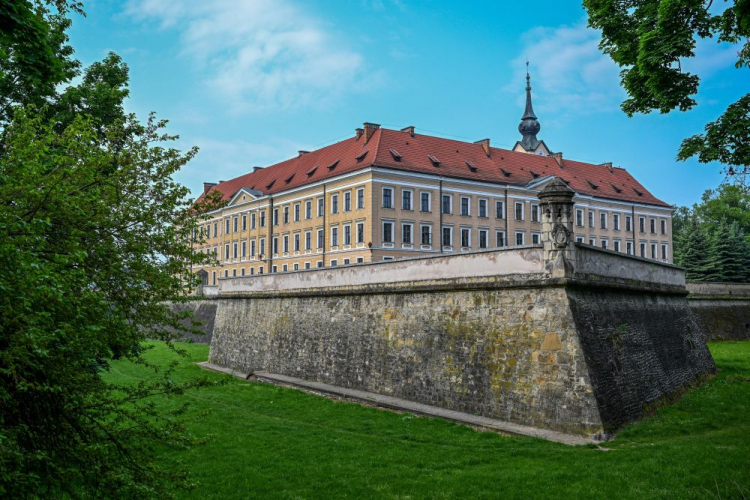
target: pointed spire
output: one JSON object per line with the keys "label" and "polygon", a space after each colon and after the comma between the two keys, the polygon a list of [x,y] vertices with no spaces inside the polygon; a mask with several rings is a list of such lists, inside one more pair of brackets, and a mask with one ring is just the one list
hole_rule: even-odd
{"label": "pointed spire", "polygon": [[540,131],[541,127],[533,110],[531,95],[530,75],[528,69],[530,62],[526,61],[527,70],[526,75],[526,104],[525,111],[518,128],[523,137],[521,144],[526,151],[532,151],[536,149],[539,143],[535,135]]}

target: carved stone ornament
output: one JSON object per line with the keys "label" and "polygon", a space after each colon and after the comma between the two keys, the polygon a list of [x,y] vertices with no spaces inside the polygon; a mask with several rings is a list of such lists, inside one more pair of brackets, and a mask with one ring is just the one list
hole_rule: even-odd
{"label": "carved stone ornament", "polygon": [[554,243],[557,248],[566,248],[570,241],[571,233],[564,225],[560,223],[556,223],[552,231],[552,238]]}

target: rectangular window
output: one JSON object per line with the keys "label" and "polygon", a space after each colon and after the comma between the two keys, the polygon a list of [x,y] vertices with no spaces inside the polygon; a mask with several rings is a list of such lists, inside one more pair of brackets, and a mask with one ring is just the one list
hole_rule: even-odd
{"label": "rectangular window", "polygon": [[502,201],[496,201],[496,218],[499,219],[505,219],[505,209],[504,202]]}
{"label": "rectangular window", "polygon": [[243,258],[247,257],[247,243],[246,241],[242,241],[241,246],[241,257]]}
{"label": "rectangular window", "polygon": [[242,217],[242,230],[243,232],[247,230],[247,217],[248,216],[244,215]]}
{"label": "rectangular window", "polygon": [[228,218],[226,219],[225,220],[225,229],[224,234],[230,234],[230,219]]}
{"label": "rectangular window", "polygon": [[364,208],[365,200],[365,192],[364,188],[360,188],[358,189],[357,190],[357,207],[358,209],[362,209]]}
{"label": "rectangular window", "polygon": [[603,229],[607,229],[607,213],[605,212],[600,212],[600,228]]}
{"label": "rectangular window", "polygon": [[421,192],[420,195],[420,210],[423,212],[430,212],[431,210],[431,202],[430,198],[431,196],[429,192]]}
{"label": "rectangular window", "polygon": [[621,242],[618,240],[614,240],[613,243],[613,250],[617,252],[620,252],[621,250]]}
{"label": "rectangular window", "polygon": [[278,254],[278,237],[273,237],[272,240],[272,253],[275,254],[273,255]]}
{"label": "rectangular window", "polygon": [[393,208],[393,192],[392,188],[383,188],[382,193],[382,206],[385,208]]}
{"label": "rectangular window", "polygon": [[448,227],[443,227],[442,230],[442,246],[447,247],[452,247],[452,228]]}
{"label": "rectangular window", "polygon": [[241,268],[241,276],[245,276],[245,268]]}
{"label": "rectangular window", "polygon": [[308,251],[312,249],[312,245],[311,240],[312,235],[311,231],[306,231],[305,236],[305,250],[309,250]]}
{"label": "rectangular window", "polygon": [[461,197],[460,200],[460,208],[461,212],[460,212],[462,216],[469,216],[470,214],[470,198],[468,197]]}
{"label": "rectangular window", "polygon": [[294,220],[295,222],[299,222],[301,218],[301,207],[300,203],[296,203],[294,206]]}
{"label": "rectangular window", "polygon": [[230,246],[229,244],[225,244],[225,249],[224,256],[225,260],[228,260],[230,257]]}
{"label": "rectangular window", "polygon": [[256,241],[254,240],[253,239],[250,243],[250,256],[253,257],[255,256],[256,245]]}
{"label": "rectangular window", "polygon": [[347,212],[351,211],[351,193],[352,192],[348,191],[344,193],[344,211]]}
{"label": "rectangular window", "polygon": [[524,245],[525,235],[525,233],[521,232],[516,232],[516,244],[517,246],[521,246]]}
{"label": "rectangular window", "polygon": [[664,244],[662,244],[661,247],[661,257],[662,261],[667,262],[668,262],[668,245]]}
{"label": "rectangular window", "polygon": [[516,202],[515,205],[515,220],[520,221],[524,220],[524,207],[522,202]]}
{"label": "rectangular window", "polygon": [[299,270],[299,265],[300,264],[297,263],[293,264],[293,270],[295,270],[295,271]]}
{"label": "rectangular window", "polygon": [[639,229],[641,233],[645,233],[645,217],[639,217]]}
{"label": "rectangular window", "polygon": [[261,212],[260,213],[260,219],[259,224],[261,228],[264,228],[266,225],[266,213],[267,212],[263,211]]}
{"label": "rectangular window", "polygon": [[650,231],[652,234],[656,234],[656,229],[655,224],[656,222],[654,218],[651,218],[650,221]]}
{"label": "rectangular window", "polygon": [[261,238],[259,241],[259,253],[261,256],[265,256],[266,253],[265,244],[266,243],[265,238]]}
{"label": "rectangular window", "polygon": [[481,217],[485,218],[488,216],[487,211],[487,203],[488,203],[486,199],[479,199],[478,202],[478,216]]}
{"label": "rectangular window", "polygon": [[290,207],[287,205],[283,207],[283,222],[284,224],[288,224],[289,222],[289,217]]}
{"label": "rectangular window", "polygon": [[336,267],[338,264],[338,260],[336,259],[334,259],[330,261],[330,266],[332,267]]}
{"label": "rectangular window", "polygon": [[581,209],[577,209],[576,212],[576,225],[579,227],[583,227],[583,210]]}
{"label": "rectangular window", "polygon": [[333,247],[337,247],[338,245],[338,227],[334,227],[332,228],[331,229],[331,246]]}
{"label": "rectangular window", "polygon": [[251,215],[250,221],[251,221],[250,225],[251,229],[256,229],[256,214],[254,211]]}
{"label": "rectangular window", "polygon": [[282,269],[283,272],[287,272],[288,270],[288,266],[287,264],[283,264]]}
{"label": "rectangular window", "polygon": [[383,222],[382,229],[383,227],[383,233],[382,237],[383,243],[394,243],[394,223],[390,222]]}
{"label": "rectangular window", "polygon": [[421,235],[421,245],[431,245],[431,226],[427,225],[423,225],[420,227]]}
{"label": "rectangular window", "polygon": [[321,197],[317,199],[318,208],[317,213],[318,218],[319,217],[323,217],[324,213],[324,198]]}
{"label": "rectangular window", "polygon": [[237,259],[238,257],[238,245],[239,244],[235,243],[233,245],[233,259]]}
{"label": "rectangular window", "polygon": [[279,217],[278,208],[276,208],[273,210],[272,219],[272,225],[275,226],[279,224]]}
{"label": "rectangular window", "polygon": [[596,246],[596,239],[594,238],[590,238],[589,241],[589,245],[594,246]]}
{"label": "rectangular window", "polygon": [[233,232],[237,234],[239,225],[238,227],[239,222],[238,217],[234,217],[233,220]]}
{"label": "rectangular window", "polygon": [[218,222],[214,222],[214,226],[213,224],[214,230],[214,237],[217,237],[218,235]]}
{"label": "rectangular window", "polygon": [[651,245],[651,258],[655,260],[657,259],[657,244],[653,243]]}
{"label": "rectangular window", "polygon": [[350,260],[349,258],[345,258],[344,260],[343,258],[343,265],[348,265],[350,264]]}
{"label": "rectangular window", "polygon": [[539,206],[535,204],[531,204],[531,222],[540,222],[539,211]]}
{"label": "rectangular window", "polygon": [[408,190],[402,190],[402,209],[405,210],[412,210],[412,191]]}
{"label": "rectangular window", "polygon": [[316,263],[316,267],[319,268],[323,268],[324,266],[324,264],[322,260],[321,261],[317,261]]}
{"label": "rectangular window", "polygon": [[357,257],[356,262],[359,263],[364,263],[364,258],[362,257]]}
{"label": "rectangular window", "polygon": [[464,248],[470,248],[471,246],[471,230],[468,228],[461,228],[460,232],[461,238],[461,247]]}
{"label": "rectangular window", "polygon": [[[255,270],[252,266],[250,269],[250,275],[254,275],[255,274]],[[262,275],[262,270],[261,273]]]}
{"label": "rectangular window", "polygon": [[413,225],[411,224],[402,224],[402,243],[405,244],[412,244],[413,242],[412,237],[412,233]]}
{"label": "rectangular window", "polygon": [[338,203],[338,194],[335,194],[331,195],[331,213],[333,214],[337,214],[339,210]]}
{"label": "rectangular window", "polygon": [[259,266],[259,274],[264,274],[264,266]]}
{"label": "rectangular window", "polygon": [[480,249],[484,249],[488,248],[488,232],[489,231],[480,229],[478,232],[478,245]]}
{"label": "rectangular window", "polygon": [[317,249],[322,249],[324,246],[324,230],[321,229],[317,231]]}
{"label": "rectangular window", "polygon": [[232,272],[232,276],[235,277],[237,276],[237,269],[233,269]]}
{"label": "rectangular window", "polygon": [[601,242],[601,248],[603,249],[607,249],[608,247],[608,240],[602,239]]}
{"label": "rectangular window", "polygon": [[583,236],[577,236],[576,238],[576,242],[581,244],[584,243],[584,239],[585,240]]}
{"label": "rectangular window", "polygon": [[364,223],[360,222],[361,223],[357,223],[356,227],[357,231],[357,243],[360,244],[364,243]]}
{"label": "rectangular window", "polygon": [[664,235],[666,234],[666,221],[665,219],[661,219],[660,221],[661,229],[661,234]]}
{"label": "rectangular window", "polygon": [[343,225],[344,231],[344,245],[351,245],[351,226],[349,225],[345,225],[344,227]]}
{"label": "rectangular window", "polygon": [[594,211],[590,210],[588,212],[588,220],[589,226],[590,228],[594,228]]}
{"label": "rectangular window", "polygon": [[532,244],[535,245],[536,245],[540,244],[541,238],[541,237],[540,233],[533,233],[531,234],[532,240]]}
{"label": "rectangular window", "polygon": [[613,214],[613,228],[615,231],[619,231],[620,229],[620,215],[618,214]]}
{"label": "rectangular window", "polygon": [[625,219],[626,223],[626,228],[624,229],[628,232],[631,232],[632,230],[632,216],[627,215]]}
{"label": "rectangular window", "polygon": [[305,262],[305,269],[307,270],[311,269],[311,263],[309,262]]}
{"label": "rectangular window", "polygon": [[639,246],[640,246],[640,256],[644,258],[646,258],[647,257],[646,252],[646,244],[647,243],[641,242]]}
{"label": "rectangular window", "polygon": [[213,271],[212,274],[212,285],[216,285],[217,278],[217,274],[216,271]]}
{"label": "rectangular window", "polygon": [[283,238],[283,253],[286,254],[289,252],[289,237],[288,235],[284,235]]}
{"label": "rectangular window", "polygon": [[294,239],[293,247],[295,252],[299,252],[300,250],[300,235],[299,233],[295,233],[293,237]]}
{"label": "rectangular window", "polygon": [[452,214],[452,196],[450,195],[443,195],[442,198],[442,213],[445,214]]}
{"label": "rectangular window", "polygon": [[626,244],[626,254],[629,255],[633,255],[633,242],[631,241],[627,241]]}
{"label": "rectangular window", "polygon": [[312,202],[313,201],[309,200],[305,202],[305,218],[309,221],[312,217]]}
{"label": "rectangular window", "polygon": [[502,248],[506,246],[505,233],[501,231],[497,231],[496,234],[496,247],[498,248]]}

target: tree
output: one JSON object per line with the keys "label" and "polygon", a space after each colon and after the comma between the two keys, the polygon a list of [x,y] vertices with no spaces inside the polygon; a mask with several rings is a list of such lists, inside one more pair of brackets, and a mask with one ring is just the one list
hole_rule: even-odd
{"label": "tree", "polygon": [[[750,0],[736,0],[720,14],[711,14],[712,0],[584,0],[583,4],[588,14],[589,26],[602,30],[601,49],[621,67],[621,82],[629,97],[622,104],[623,111],[629,116],[654,110],[667,113],[675,109],[686,112],[697,104],[694,98],[698,90],[700,77],[682,70],[682,61],[694,57],[697,38],[714,38],[719,42],[744,43],[738,52],[735,68],[750,68]],[[683,141],[677,157],[681,161],[697,155],[699,162],[719,161],[727,165],[726,173],[743,182],[750,171],[750,93],[729,106],[726,112],[715,121],[708,124],[704,135],[696,135]]]}
{"label": "tree", "polygon": [[[145,124],[122,111],[127,91],[127,68],[114,54],[88,68],[81,83],[57,94],[57,85],[70,79],[72,72],[46,76],[44,68],[30,69],[35,53],[30,49],[20,58],[22,34],[3,32],[0,42],[0,64],[11,68],[10,75],[38,75],[15,79],[21,89],[0,86],[0,103],[6,103],[0,152],[0,348],[0,496],[27,498],[143,498],[168,496],[172,487],[189,486],[189,477],[154,460],[153,445],[186,446],[192,442],[172,414],[160,414],[151,401],[155,394],[177,395],[207,382],[173,383],[168,370],[152,383],[128,387],[112,386],[102,377],[114,359],[124,358],[143,363],[144,338],[172,339],[186,315],[172,312],[165,302],[185,302],[194,281],[190,269],[206,257],[193,251],[190,241],[202,213],[216,207],[214,198],[194,206],[187,197],[189,191],[171,178],[196,152],[195,148],[184,154],[165,145],[175,138],[162,133],[166,123],[151,116]],[[2,3],[2,14],[21,15],[21,20],[49,24],[36,26],[41,42],[35,45],[39,60],[57,57],[60,69],[77,67],[60,44],[43,45],[54,32],[59,42],[67,24],[41,7],[21,0]],[[30,11],[36,16],[30,21],[22,16]]]}
{"label": "tree", "polygon": [[680,237],[682,244],[682,248],[680,254],[681,257],[677,264],[686,268],[686,279],[689,281],[709,281],[710,267],[710,246],[709,235],[707,231],[699,225],[697,219],[693,218],[690,223],[686,227],[685,231]]}

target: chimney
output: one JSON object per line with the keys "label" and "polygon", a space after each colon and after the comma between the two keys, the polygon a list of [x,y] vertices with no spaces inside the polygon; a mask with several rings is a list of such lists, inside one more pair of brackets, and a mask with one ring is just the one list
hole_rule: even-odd
{"label": "chimney", "polygon": [[475,144],[481,144],[482,147],[487,157],[490,157],[490,140],[488,137],[487,139],[479,140],[480,141],[475,141]]}
{"label": "chimney", "polygon": [[299,157],[303,156],[305,154],[309,153],[309,151],[301,150],[299,150],[298,153]]}
{"label": "chimney", "polygon": [[363,134],[364,133],[364,129],[360,128],[356,128],[355,131],[357,141]]}
{"label": "chimney", "polygon": [[205,194],[213,187],[217,185],[217,183],[204,182],[203,185],[204,185],[204,189],[203,193]]}
{"label": "chimney", "polygon": [[374,134],[376,130],[380,128],[379,124],[370,123],[365,121],[364,126],[364,131],[365,143],[367,143]]}
{"label": "chimney", "polygon": [[258,166],[254,166],[252,170],[252,173],[254,173],[262,169],[263,167]]}
{"label": "chimney", "polygon": [[413,136],[414,138],[415,131],[415,127],[413,126],[408,126],[401,129],[401,132],[408,132],[412,138]]}
{"label": "chimney", "polygon": [[551,155],[555,160],[558,165],[562,170],[563,166],[563,153],[561,152],[555,152],[557,153],[552,153]]}
{"label": "chimney", "polygon": [[612,162],[605,162],[607,163],[602,163],[601,166],[605,166],[610,172],[611,174],[613,171],[613,166]]}

